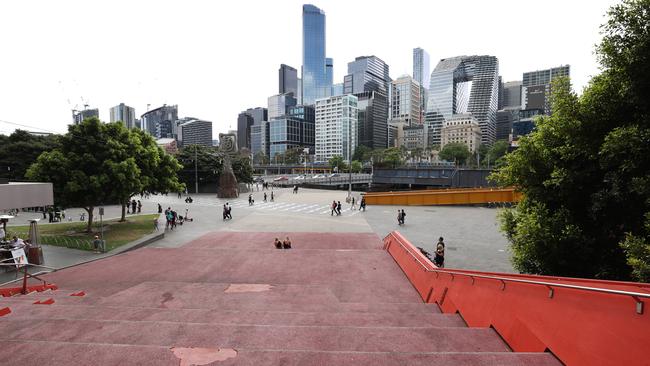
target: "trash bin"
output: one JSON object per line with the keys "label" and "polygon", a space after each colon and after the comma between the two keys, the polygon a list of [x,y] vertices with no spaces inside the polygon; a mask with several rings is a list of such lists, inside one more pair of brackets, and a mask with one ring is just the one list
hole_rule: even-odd
{"label": "trash bin", "polygon": [[27,253],[27,257],[28,261],[30,264],[43,265],[44,261],[43,253],[41,245],[37,247],[32,247],[28,248]]}

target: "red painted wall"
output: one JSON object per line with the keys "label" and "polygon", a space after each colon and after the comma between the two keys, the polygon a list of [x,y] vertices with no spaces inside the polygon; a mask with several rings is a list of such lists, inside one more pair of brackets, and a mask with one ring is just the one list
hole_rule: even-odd
{"label": "red painted wall", "polygon": [[[514,351],[525,352],[542,352],[548,349],[568,366],[597,365],[650,365],[650,310],[649,301],[644,299],[644,314],[637,314],[635,300],[629,296],[614,295],[570,289],[554,288],[553,298],[549,298],[549,288],[538,285],[506,282],[505,287],[501,281],[490,279],[472,279],[468,277],[435,272],[435,266],[398,232],[393,232],[384,239],[384,248],[391,254],[425,302],[437,303],[445,313],[459,312],[470,327],[494,327]],[[460,270],[452,270],[458,272],[594,287],[650,293],[650,284],[541,276],[519,275]]]}

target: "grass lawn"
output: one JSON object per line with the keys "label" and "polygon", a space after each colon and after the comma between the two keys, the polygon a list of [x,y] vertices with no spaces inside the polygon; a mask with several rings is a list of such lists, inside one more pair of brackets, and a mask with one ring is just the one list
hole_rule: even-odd
{"label": "grass lawn", "polygon": [[[93,250],[92,242],[94,239],[94,235],[99,234],[101,229],[99,222],[94,220],[92,233],[85,232],[87,223],[77,222],[50,224],[39,225],[40,242],[43,244],[87,250]],[[116,219],[103,222],[103,236],[106,243],[106,250],[109,251],[133,241],[153,232],[154,228],[153,223],[154,219],[160,216],[157,214],[129,216],[128,215],[125,222],[120,222]],[[16,235],[24,239],[28,238],[29,226],[7,226],[7,238]]]}

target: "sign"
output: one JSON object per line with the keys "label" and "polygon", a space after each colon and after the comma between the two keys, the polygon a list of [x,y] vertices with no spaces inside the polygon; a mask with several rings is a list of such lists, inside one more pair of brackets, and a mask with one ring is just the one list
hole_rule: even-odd
{"label": "sign", "polygon": [[23,266],[28,263],[28,261],[23,248],[19,248],[21,249],[16,249],[11,251],[14,262],[17,266],[15,267],[19,268]]}

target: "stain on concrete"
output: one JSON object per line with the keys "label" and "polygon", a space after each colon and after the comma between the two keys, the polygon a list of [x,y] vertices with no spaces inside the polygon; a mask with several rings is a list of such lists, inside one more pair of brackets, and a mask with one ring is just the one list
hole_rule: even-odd
{"label": "stain on concrete", "polygon": [[256,292],[262,292],[271,290],[273,286],[268,284],[231,284],[223,291],[226,293],[235,293]]}
{"label": "stain on concrete", "polygon": [[237,356],[237,352],[235,349],[227,348],[192,348],[174,347],[170,349],[176,357],[180,360],[179,366],[195,366],[206,365],[214,362],[223,361]]}

